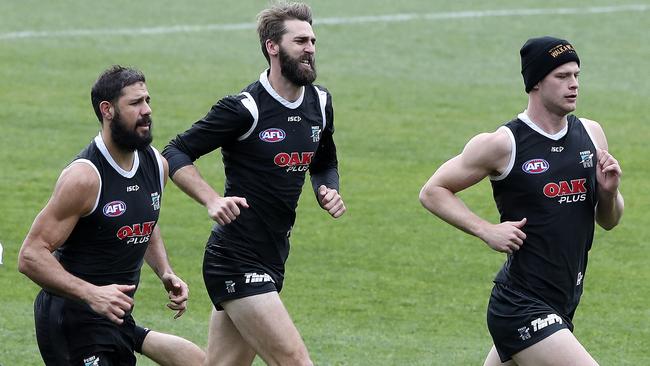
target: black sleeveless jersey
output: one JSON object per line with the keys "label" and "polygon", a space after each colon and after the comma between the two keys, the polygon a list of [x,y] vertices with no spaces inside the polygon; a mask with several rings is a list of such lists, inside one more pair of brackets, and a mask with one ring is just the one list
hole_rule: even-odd
{"label": "black sleeveless jersey", "polygon": [[101,137],[97,136],[75,159],[75,163],[84,162],[94,167],[100,178],[100,188],[95,207],[91,213],[81,218],[64,244],[56,250],[55,255],[66,270],[76,276],[96,285],[121,284],[138,284],[144,255],[153,230],[158,220],[164,181],[164,172],[161,157],[151,146],[137,152],[131,172],[120,168],[110,155]]}
{"label": "black sleeveless jersey", "polygon": [[216,225],[213,230],[221,237],[223,244],[227,246],[239,260],[250,260],[271,265],[282,269],[289,252],[289,235],[295,220],[295,213],[307,169],[312,175],[322,170],[337,167],[336,151],[332,136],[334,131],[331,98],[328,92],[322,87],[310,85],[304,87],[303,95],[294,102],[287,101],[272,89],[265,70],[258,80],[247,87],[239,95],[225,97],[215,104],[206,116],[192,125],[190,129],[174,138],[162,153],[170,164],[170,177],[181,167],[220,147],[226,176],[224,195],[245,197],[250,208],[242,208],[240,216],[230,224],[222,226]]}
{"label": "black sleeveless jersey", "polygon": [[491,177],[494,198],[502,221],[519,221],[526,216],[527,222],[523,229],[527,236],[521,249],[508,256],[507,260],[495,279],[496,283],[504,283],[525,291],[541,299],[565,316],[572,317],[581,297],[589,250],[592,245],[597,198],[595,168],[597,161],[594,142],[580,120],[569,114],[565,135],[561,132],[551,137],[538,128],[522,113],[519,118],[509,122],[505,125],[513,143],[513,153],[508,170],[500,176]]}

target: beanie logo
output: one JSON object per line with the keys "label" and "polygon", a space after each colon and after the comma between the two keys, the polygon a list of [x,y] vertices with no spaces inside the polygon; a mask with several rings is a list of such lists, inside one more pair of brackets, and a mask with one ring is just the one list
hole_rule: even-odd
{"label": "beanie logo", "polygon": [[572,45],[568,44],[562,44],[556,46],[549,50],[549,55],[555,58],[559,57],[561,55],[566,52],[571,52],[575,53],[575,50]]}

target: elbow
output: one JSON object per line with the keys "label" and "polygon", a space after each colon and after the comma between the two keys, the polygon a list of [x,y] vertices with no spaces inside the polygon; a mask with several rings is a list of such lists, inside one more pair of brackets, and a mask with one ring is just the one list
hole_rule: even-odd
{"label": "elbow", "polygon": [[597,223],[604,229],[604,230],[609,231],[616,227],[619,223],[620,221],[620,217],[618,217],[615,219],[607,221],[603,220]]}
{"label": "elbow", "polygon": [[436,198],[435,197],[435,188],[425,185],[421,190],[419,194],[419,200],[423,207],[433,212],[433,208],[435,207]]}
{"label": "elbow", "polygon": [[28,277],[32,274],[35,267],[36,260],[35,253],[31,249],[23,247],[20,251],[18,257],[18,263],[17,267],[18,271]]}

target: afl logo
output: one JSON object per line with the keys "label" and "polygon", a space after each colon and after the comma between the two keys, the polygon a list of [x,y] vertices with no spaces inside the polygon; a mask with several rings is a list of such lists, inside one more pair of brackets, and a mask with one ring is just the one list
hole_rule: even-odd
{"label": "afl logo", "polygon": [[110,217],[116,217],[121,215],[126,212],[126,204],[122,201],[114,201],[107,203],[103,208],[103,212],[105,216]]}
{"label": "afl logo", "polygon": [[544,172],[549,169],[549,164],[546,160],[542,159],[532,159],[525,162],[522,166],[523,171],[529,174],[539,174]]}
{"label": "afl logo", "polygon": [[274,128],[270,128],[263,131],[259,133],[259,138],[263,141],[271,143],[279,142],[285,139],[286,135],[286,134],[282,129]]}

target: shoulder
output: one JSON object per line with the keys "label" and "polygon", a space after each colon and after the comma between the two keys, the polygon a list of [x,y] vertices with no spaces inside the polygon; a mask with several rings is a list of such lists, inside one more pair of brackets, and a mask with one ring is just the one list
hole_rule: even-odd
{"label": "shoulder", "polygon": [[499,127],[496,131],[488,133],[481,133],[471,138],[464,148],[462,154],[463,159],[471,165],[479,166],[487,169],[495,173],[502,172],[508,164],[510,160],[511,152],[513,151],[512,136],[507,127]]}
{"label": "shoulder", "polygon": [[593,141],[596,147],[607,150],[607,142],[605,134],[603,129],[601,125],[596,121],[585,118],[579,118],[583,125],[585,129],[594,141]]}
{"label": "shoulder", "polygon": [[57,181],[53,195],[53,203],[65,206],[70,210],[78,213],[81,215],[87,214],[93,210],[101,187],[101,178],[99,172],[93,163],[86,159],[77,159],[62,171]]}
{"label": "shoulder", "polygon": [[489,153],[498,156],[506,154],[509,154],[512,148],[512,139],[508,127],[499,127],[496,131],[488,133],[488,132],[481,133],[471,138],[465,147],[464,151],[468,151],[474,153]]}

